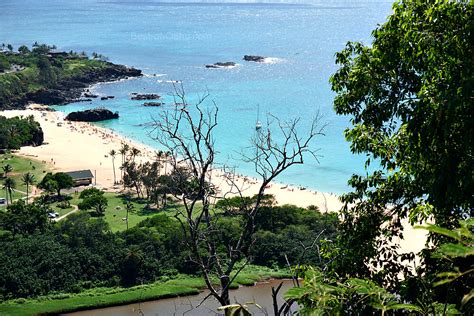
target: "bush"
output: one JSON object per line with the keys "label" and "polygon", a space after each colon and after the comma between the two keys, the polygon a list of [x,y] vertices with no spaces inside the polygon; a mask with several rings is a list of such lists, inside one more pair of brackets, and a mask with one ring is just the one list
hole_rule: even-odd
{"label": "bush", "polygon": [[57,204],[57,208],[58,207],[62,209],[67,209],[71,207],[70,202],[65,200],[65,201],[60,202]]}

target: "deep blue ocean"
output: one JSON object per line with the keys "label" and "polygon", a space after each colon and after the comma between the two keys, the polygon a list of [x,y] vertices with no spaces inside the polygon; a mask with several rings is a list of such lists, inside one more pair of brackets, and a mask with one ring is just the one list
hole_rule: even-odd
{"label": "deep blue ocean", "polygon": [[[364,1],[348,0],[257,3],[253,1],[219,1],[173,2],[118,0],[0,0],[0,42],[10,43],[17,47],[22,44],[31,45],[34,41],[57,45],[59,49],[101,53],[114,62],[141,68],[145,74],[160,74],[159,78],[148,76],[138,79],[99,85],[94,88],[95,93],[116,96],[113,100],[73,104],[57,108],[64,112],[101,106],[120,112],[120,119],[100,124],[122,134],[152,146],[157,146],[147,135],[147,130],[141,124],[151,121],[162,108],[144,108],[141,101],[131,101],[129,94],[133,92],[159,93],[169,98],[174,89],[170,81],[181,80],[191,100],[206,90],[219,106],[219,124],[216,136],[219,161],[235,165],[242,174],[254,175],[252,167],[239,162],[237,153],[240,148],[247,147],[254,132],[258,111],[261,121],[267,112],[283,119],[301,117],[301,131],[306,130],[319,109],[327,126],[324,137],[317,138],[312,144],[320,153],[319,162],[308,158],[304,166],[298,166],[281,175],[278,181],[306,186],[323,191],[339,193],[347,191],[347,181],[351,174],[363,171],[364,157],[352,155],[343,135],[344,129],[349,126],[349,118],[335,115],[332,100],[334,96],[330,89],[329,78],[337,69],[333,56],[349,41],[371,42],[371,31],[391,13],[391,1],[381,0]],[[253,54],[278,58],[277,62],[268,64],[249,63],[242,60],[244,54]],[[235,61],[240,65],[232,69],[206,69],[204,65],[221,61]]]}

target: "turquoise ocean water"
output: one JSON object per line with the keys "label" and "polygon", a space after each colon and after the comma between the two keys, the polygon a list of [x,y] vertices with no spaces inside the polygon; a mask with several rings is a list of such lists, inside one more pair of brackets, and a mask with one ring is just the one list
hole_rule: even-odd
{"label": "turquoise ocean water", "polygon": [[[349,0],[258,3],[253,1],[237,2],[179,2],[95,0],[0,0],[0,42],[11,43],[16,47],[22,44],[31,44],[35,41],[57,45],[59,49],[91,52],[98,52],[109,57],[111,61],[140,68],[147,74],[160,74],[159,77],[146,77],[115,83],[101,84],[93,88],[96,93],[116,96],[113,100],[73,104],[58,108],[65,112],[101,106],[120,112],[121,119],[100,124],[122,134],[156,147],[142,124],[151,120],[161,108],[144,108],[141,101],[130,101],[130,92],[169,94],[174,90],[168,81],[181,80],[190,98],[208,90],[212,98],[219,106],[219,124],[216,136],[220,162],[227,162],[237,166],[241,173],[253,175],[252,167],[236,161],[238,149],[248,146],[254,130],[258,107],[262,118],[267,112],[283,119],[301,117],[301,130],[306,129],[319,109],[327,126],[325,130],[326,136],[316,139],[312,146],[319,149],[319,163],[308,158],[306,165],[296,167],[283,174],[278,180],[286,183],[302,185],[318,190],[341,193],[347,190],[347,180],[353,172],[363,172],[363,157],[351,155],[342,131],[350,124],[348,118],[335,115],[332,104],[333,93],[327,80],[336,69],[333,55],[351,39],[370,43],[370,32],[391,13],[391,1],[382,0],[362,1]],[[248,63],[241,60],[246,53],[278,58],[277,62],[269,64]],[[205,69],[203,65],[220,61],[235,61],[240,65],[232,69]]]}

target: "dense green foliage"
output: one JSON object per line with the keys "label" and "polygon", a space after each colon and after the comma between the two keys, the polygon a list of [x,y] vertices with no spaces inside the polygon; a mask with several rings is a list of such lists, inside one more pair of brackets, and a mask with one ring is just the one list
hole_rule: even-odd
{"label": "dense green foliage", "polygon": [[[419,300],[412,302],[415,304],[407,304],[403,298],[392,293],[368,279],[349,278],[340,280],[333,278],[328,274],[312,267],[303,266],[294,270],[295,274],[304,278],[304,285],[289,290],[285,295],[286,299],[293,300],[304,306],[298,311],[298,315],[343,314],[347,311],[355,311],[359,314],[370,314],[375,311],[383,314],[405,314],[409,312],[419,315],[460,315],[458,308],[469,313],[473,306],[474,290],[472,289],[462,297],[459,305],[436,302],[429,303]],[[442,235],[449,238],[449,242],[441,244],[436,251],[436,256],[450,259],[457,258],[472,258],[474,254],[474,219],[466,221],[459,221],[459,228],[451,230],[434,225],[419,228],[426,229],[435,234]],[[450,284],[460,278],[474,274],[474,268],[462,272],[458,268],[454,271],[448,271],[442,272],[437,275],[438,280],[432,285],[436,287],[445,284]]]}
{"label": "dense green foliage", "polygon": [[[372,44],[366,47],[360,43],[348,43],[344,50],[336,54],[336,61],[340,68],[331,78],[332,88],[336,93],[334,104],[337,114],[351,116],[352,127],[344,132],[353,152],[367,155],[367,175],[353,175],[349,182],[354,191],[343,196],[345,206],[342,211],[343,219],[332,266],[336,274],[343,277],[367,277],[392,290],[397,290],[409,302],[422,302],[428,305],[435,301],[457,304],[474,282],[472,275],[458,278],[448,286],[432,287],[437,272],[454,270],[454,266],[462,270],[472,268],[472,258],[454,258],[447,260],[434,257],[428,248],[423,252],[424,266],[417,271],[410,271],[403,262],[413,258],[413,254],[400,254],[396,246],[391,242],[403,237],[402,220],[407,219],[414,224],[429,219],[448,230],[457,227],[459,219],[473,217],[474,201],[474,129],[473,120],[474,54],[472,37],[474,33],[473,2],[464,0],[457,1],[433,0],[428,1],[402,0],[394,4],[393,13],[386,22],[374,31]],[[444,241],[444,237],[430,235],[435,246]],[[406,277],[402,284],[399,278],[401,273]]]}
{"label": "dense green foliage", "polygon": [[27,205],[22,201],[20,200],[8,206],[6,212],[0,212],[0,227],[5,230],[10,232],[14,235],[20,234],[21,235],[27,235],[45,232],[49,224],[47,217],[47,213],[48,209],[42,204],[31,204]]}
{"label": "dense green foliage", "polygon": [[[39,203],[25,205],[22,201],[9,206],[8,210],[0,218],[0,226],[4,231],[0,238],[0,294],[2,298],[31,297],[60,292],[76,292],[99,286],[127,286],[153,282],[164,276],[172,277],[180,273],[195,274],[200,271],[189,259],[189,254],[185,244],[184,233],[179,222],[173,217],[166,214],[159,214],[144,220],[136,226],[122,232],[112,233],[103,217],[97,218],[81,211],[55,223],[50,223],[46,216],[48,210]],[[337,219],[334,215],[324,215],[317,212],[290,206],[275,207],[268,205],[263,212],[256,220],[258,227],[256,231],[255,242],[259,249],[253,253],[253,262],[277,268],[284,268],[287,263],[283,260],[285,253],[294,263],[301,262],[318,265],[319,261],[314,254],[317,250],[311,249],[303,259],[295,249],[301,249],[301,241],[306,247],[317,236],[312,230],[326,229],[321,238],[334,236]],[[228,240],[234,238],[240,229],[239,224],[241,215],[233,215],[223,217],[218,225],[219,231],[215,235],[220,238],[221,251],[225,251]],[[104,196],[96,189],[85,190],[82,197],[86,199],[92,196]],[[272,207],[281,220],[267,218],[264,213],[271,212]],[[275,238],[273,244],[266,246],[268,233]],[[289,229],[285,229],[284,220],[291,224]]]}
{"label": "dense green foliage", "polygon": [[287,264],[286,257],[290,260],[290,265],[307,264],[321,266],[322,262],[317,247],[321,245],[321,240],[334,240],[339,220],[336,213],[323,214],[313,210],[301,208],[290,205],[283,206],[266,206],[262,207],[256,217],[256,232],[254,236],[255,241],[251,251],[251,255],[253,263],[261,265],[268,265],[272,264],[276,266],[281,267]]}
{"label": "dense green foliage", "polygon": [[94,209],[97,216],[103,216],[108,203],[107,199],[108,198],[104,197],[104,192],[95,188],[90,188],[81,192],[80,197],[82,200],[78,205],[79,209],[82,210]]}
{"label": "dense green foliage", "polygon": [[6,57],[7,56],[0,55],[0,73],[3,72],[8,71],[11,67],[11,65],[9,61]]}
{"label": "dense green foliage", "polygon": [[56,173],[47,173],[38,185],[38,187],[50,193],[55,192],[57,193],[57,197],[61,197],[61,190],[71,188],[73,185],[73,180],[71,176],[67,174],[62,172]]}
{"label": "dense green foliage", "polygon": [[22,146],[31,145],[42,145],[44,138],[43,132],[39,123],[35,121],[33,116],[25,117],[27,118],[19,117],[7,118],[0,115],[0,149],[8,149],[6,150],[18,149]]}

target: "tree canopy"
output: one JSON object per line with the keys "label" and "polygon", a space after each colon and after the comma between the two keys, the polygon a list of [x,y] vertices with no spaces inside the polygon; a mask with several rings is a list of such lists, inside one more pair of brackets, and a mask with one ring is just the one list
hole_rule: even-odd
{"label": "tree canopy", "polygon": [[21,146],[32,145],[41,145],[44,139],[44,135],[39,123],[35,121],[33,116],[25,117],[27,118],[19,117],[7,118],[0,115],[0,149],[20,149]]}
{"label": "tree canopy", "polygon": [[[438,225],[448,228],[456,227],[458,220],[473,215],[474,198],[473,111],[473,65],[474,58],[473,43],[474,25],[472,1],[405,0],[394,3],[393,13],[386,22],[372,32],[374,42],[369,46],[350,41],[343,50],[335,55],[339,69],[331,78],[332,89],[336,92],[334,106],[337,114],[349,116],[353,126],[344,132],[353,152],[367,155],[367,175],[353,175],[349,182],[354,191],[342,197],[346,204],[342,212],[344,219],[338,245],[339,253],[336,262],[339,273],[358,276],[379,276],[393,285],[402,269],[397,259],[406,259],[410,256],[399,256],[396,247],[387,239],[403,236],[401,221],[407,218],[413,223],[431,219]],[[369,268],[375,261],[378,266],[377,272]],[[437,245],[443,238],[432,236]]]}
{"label": "tree canopy", "polygon": [[54,173],[47,173],[40,183],[39,182],[38,187],[45,190],[49,192],[56,191],[59,198],[61,195],[61,190],[71,188],[73,185],[73,180],[71,176],[67,174],[62,172]]}

